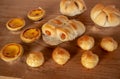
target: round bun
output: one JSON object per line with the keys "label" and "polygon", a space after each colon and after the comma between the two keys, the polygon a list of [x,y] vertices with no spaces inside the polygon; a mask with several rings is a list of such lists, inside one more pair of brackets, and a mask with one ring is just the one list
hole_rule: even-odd
{"label": "round bun", "polygon": [[70,55],[68,51],[60,47],[56,47],[58,48],[55,48],[52,54],[52,57],[55,62],[60,65],[64,65],[70,58]]}
{"label": "round bun", "polygon": [[37,67],[41,66],[44,62],[45,61],[44,58],[43,54],[40,52],[34,52],[30,53],[27,57],[26,62],[28,66],[33,67]]}
{"label": "round bun", "polygon": [[30,20],[37,21],[43,18],[45,14],[45,10],[39,7],[39,8],[29,11],[27,15]]}
{"label": "round bun", "polygon": [[93,20],[94,23],[100,26],[105,27],[114,27],[119,25],[120,23],[120,11],[117,9],[116,9],[114,5],[111,5],[105,6],[102,4],[96,4],[98,5],[94,5],[96,6],[92,8],[94,9],[91,10],[91,15],[90,15],[92,20]]}
{"label": "round bun", "polygon": [[70,16],[74,16],[82,13],[86,10],[86,6],[83,0],[61,0],[60,5],[60,12],[65,15]]}
{"label": "round bun", "polygon": [[101,42],[100,44],[101,46],[104,50],[112,52],[112,50],[113,52],[116,48],[117,50],[118,44],[112,37],[104,37]]}
{"label": "round bun", "polygon": [[98,63],[99,62],[99,58],[98,55],[94,54],[90,51],[87,51],[83,53],[81,57],[81,62],[84,67],[90,69],[94,68]]}
{"label": "round bun", "polygon": [[24,27],[25,25],[25,20],[22,18],[13,18],[9,20],[6,24],[7,29],[11,31],[17,31]]}
{"label": "round bun", "polygon": [[41,34],[40,30],[37,28],[29,28],[25,30],[20,34],[20,38],[21,38],[23,42],[28,43],[34,42],[36,40],[40,38]]}
{"label": "round bun", "polygon": [[84,50],[89,50],[93,47],[95,42],[93,37],[86,35],[83,36],[79,38],[78,37],[77,43],[80,48]]}
{"label": "round bun", "polygon": [[0,52],[1,52],[1,59],[7,62],[10,62],[18,59],[23,53],[23,48],[20,44],[14,43],[10,43],[8,44],[7,44],[2,48]]}

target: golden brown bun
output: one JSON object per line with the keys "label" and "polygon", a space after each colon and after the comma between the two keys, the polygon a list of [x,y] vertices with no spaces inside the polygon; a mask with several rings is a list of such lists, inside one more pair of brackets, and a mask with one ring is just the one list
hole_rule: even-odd
{"label": "golden brown bun", "polygon": [[45,61],[44,58],[43,54],[40,52],[33,52],[29,54],[26,60],[27,65],[31,67],[37,67],[41,66],[44,62]]}
{"label": "golden brown bun", "polygon": [[20,38],[21,38],[23,42],[28,43],[34,42],[36,40],[40,38],[41,34],[40,30],[37,28],[29,28],[25,30],[20,34]]}
{"label": "golden brown bun", "polygon": [[83,23],[79,21],[72,19],[74,20],[70,20],[65,16],[59,15],[61,16],[57,16],[56,18],[50,20],[42,26],[43,40],[47,43],[51,45],[56,45],[66,41],[74,40],[75,38],[81,35],[85,32],[86,29]]}
{"label": "golden brown bun", "polygon": [[120,23],[120,11],[117,9],[116,9],[114,5],[111,5],[105,6],[102,4],[96,4],[98,5],[94,5],[96,6],[92,8],[94,9],[91,10],[91,15],[90,15],[92,20],[93,20],[94,23],[100,26],[105,27],[114,27],[119,25]]}
{"label": "golden brown bun", "polygon": [[93,47],[95,42],[93,37],[86,35],[83,36],[79,38],[78,37],[77,43],[80,48],[84,50],[89,50]]}
{"label": "golden brown bun", "polygon": [[39,8],[29,11],[27,15],[30,20],[37,21],[41,19],[45,16],[45,10],[40,7]]}
{"label": "golden brown bun", "polygon": [[95,67],[98,63],[99,62],[99,58],[98,55],[92,53],[92,51],[87,51],[83,53],[81,57],[81,64],[86,68],[91,69]]}
{"label": "golden brown bun", "polygon": [[86,10],[86,6],[83,0],[61,0],[60,5],[60,12],[65,15],[70,16],[74,16],[82,13]]}
{"label": "golden brown bun", "polygon": [[116,41],[111,37],[104,37],[101,42],[100,44],[101,46],[104,50],[112,52],[113,51],[117,49],[118,45],[117,41]]}
{"label": "golden brown bun", "polygon": [[6,24],[7,29],[11,31],[17,31],[24,27],[25,25],[25,20],[22,18],[13,18],[9,20]]}
{"label": "golden brown bun", "polygon": [[60,65],[64,65],[66,63],[68,63],[66,62],[70,59],[70,55],[68,51],[60,47],[56,47],[58,48],[55,48],[52,54],[52,57],[55,62]]}
{"label": "golden brown bun", "polygon": [[18,59],[23,53],[23,48],[20,44],[14,43],[10,43],[8,44],[7,44],[2,48],[0,52],[1,56],[1,59],[7,62],[10,62]]}

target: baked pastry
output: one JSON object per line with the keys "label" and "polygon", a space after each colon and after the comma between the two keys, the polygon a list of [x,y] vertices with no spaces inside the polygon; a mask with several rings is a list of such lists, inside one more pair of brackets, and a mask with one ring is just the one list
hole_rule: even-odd
{"label": "baked pastry", "polygon": [[7,29],[11,31],[15,31],[19,30],[25,26],[25,20],[22,18],[13,18],[9,20],[6,24]]}
{"label": "baked pastry", "polygon": [[86,6],[83,0],[61,0],[60,5],[60,12],[65,15],[70,16],[74,16],[82,13],[86,10]]}
{"label": "baked pastry", "polygon": [[47,43],[51,45],[56,45],[66,41],[74,40],[75,38],[81,35],[85,32],[86,29],[83,23],[79,21],[72,19],[74,20],[70,20],[66,17],[61,15],[59,16],[58,16],[55,18],[50,20],[42,26],[43,40]]}
{"label": "baked pastry", "polygon": [[37,28],[29,28],[25,30],[20,34],[20,38],[21,38],[23,42],[28,43],[34,42],[36,40],[40,38],[41,34],[40,30]]}
{"label": "baked pastry", "polygon": [[88,35],[85,35],[83,36],[79,38],[78,37],[77,43],[80,48],[84,50],[89,50],[93,47],[95,42],[93,37]]}
{"label": "baked pastry", "polygon": [[45,10],[40,7],[39,8],[29,11],[27,15],[30,20],[37,21],[41,19],[45,16]]}
{"label": "baked pastry", "polygon": [[113,51],[116,49],[117,49],[118,45],[117,41],[116,41],[111,37],[104,37],[101,42],[100,44],[101,46],[104,50],[112,52]]}
{"label": "baked pastry", "polygon": [[31,53],[27,56],[26,61],[27,65],[31,67],[37,67],[41,66],[44,62],[45,61],[44,58],[43,54],[40,52],[33,52]]}
{"label": "baked pastry", "polygon": [[66,63],[68,63],[66,62],[70,59],[70,55],[68,51],[63,48],[59,47],[58,47],[56,48],[55,48],[52,54],[52,57],[55,62],[60,65],[64,65]]}
{"label": "baked pastry", "polygon": [[94,68],[98,63],[99,62],[99,58],[98,55],[97,55],[93,53],[91,52],[93,51],[87,51],[83,53],[81,57],[81,63],[85,68],[90,69]]}
{"label": "baked pastry", "polygon": [[102,4],[97,4],[96,6],[95,4],[95,8],[94,6],[92,10],[91,11],[91,15],[90,13],[91,18],[95,24],[96,24],[103,27],[114,27],[119,25],[120,23],[120,11],[117,9],[116,8],[114,5],[110,5],[106,6]]}
{"label": "baked pastry", "polygon": [[5,47],[4,45],[0,52],[1,55],[1,59],[7,62],[10,62],[18,59],[23,53],[23,48],[20,44],[14,43],[8,43],[10,44],[6,44]]}

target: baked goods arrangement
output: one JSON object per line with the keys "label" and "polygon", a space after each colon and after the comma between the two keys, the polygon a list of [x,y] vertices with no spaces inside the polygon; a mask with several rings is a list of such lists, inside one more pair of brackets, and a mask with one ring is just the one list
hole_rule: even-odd
{"label": "baked goods arrangement", "polygon": [[[82,0],[61,0],[60,5],[60,12],[64,15],[58,15],[57,17],[53,18],[52,18],[45,23],[39,28],[34,27],[30,28],[27,28],[24,30],[23,31],[22,28],[24,29],[25,24],[26,24],[24,19],[22,18],[14,18],[9,20],[6,24],[7,29],[11,31],[15,31],[22,30],[21,32],[20,33],[20,38],[23,43],[28,43],[30,44],[36,42],[37,39],[37,43],[41,38],[47,45],[51,46],[55,46],[53,51],[52,52],[51,57],[54,62],[59,65],[65,65],[69,60],[70,62],[71,55],[70,51],[60,46],[58,46],[62,43],[76,41],[77,48],[84,51],[82,54],[80,61],[82,66],[88,69],[92,69],[99,65],[99,61],[101,61],[98,55],[94,52],[92,50],[94,47],[96,43],[94,36],[86,34],[85,34],[87,27],[84,23],[80,22],[82,21],[77,20],[73,17],[75,19],[70,19],[71,16],[78,16],[86,10],[87,10],[87,8],[85,2]],[[92,21],[96,24],[100,26],[102,26],[102,28],[110,27],[114,27],[120,25],[120,11],[113,6],[111,5],[105,6],[102,4],[98,4],[93,7],[90,14],[90,16]],[[12,62],[22,57],[22,53],[24,56],[24,49],[22,45],[17,43],[10,43],[3,46],[3,47],[0,52],[0,58],[4,61],[8,62]],[[39,52],[32,51],[34,52],[27,52],[28,54],[25,61],[26,65],[27,65],[31,67],[39,67],[45,64],[43,63],[46,62],[47,62],[44,56],[44,52],[38,51]],[[101,39],[99,46],[104,50],[107,52],[114,52],[118,47],[118,43],[113,37],[107,36]],[[40,21],[45,18],[44,17],[46,13],[46,11],[41,7],[32,10],[27,13],[27,15],[28,19],[34,21]],[[77,42],[76,40],[77,38]]]}

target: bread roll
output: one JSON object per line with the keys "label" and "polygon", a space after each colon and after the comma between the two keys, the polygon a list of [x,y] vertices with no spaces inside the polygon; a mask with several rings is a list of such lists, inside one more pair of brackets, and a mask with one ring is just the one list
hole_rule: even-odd
{"label": "bread roll", "polygon": [[26,61],[27,65],[31,67],[37,67],[41,66],[44,62],[45,61],[44,58],[43,54],[40,52],[33,52],[31,53],[27,56]]}
{"label": "bread roll", "polygon": [[114,27],[119,25],[120,23],[120,12],[117,8],[116,10],[116,7],[113,5],[104,6],[103,4],[99,4],[95,5],[91,11],[91,15],[90,15],[92,20],[93,20],[94,23],[100,26],[105,27]]}
{"label": "bread roll", "polygon": [[83,53],[81,57],[81,63],[85,68],[90,69],[94,68],[98,63],[99,62],[99,58],[98,55],[92,53],[92,51],[87,51]]}
{"label": "bread roll", "polygon": [[10,62],[16,60],[20,57],[22,56],[23,52],[23,48],[20,44],[16,43],[8,43],[10,44],[6,44],[5,47],[4,45],[0,52],[1,56],[1,59],[7,62]]}
{"label": "bread roll", "polygon": [[58,47],[56,48],[55,48],[52,54],[52,57],[55,62],[60,65],[64,65],[66,63],[68,63],[66,62],[70,59],[70,55],[68,51],[63,48],[59,47]]}
{"label": "bread roll", "polygon": [[36,40],[40,38],[41,34],[40,30],[37,28],[27,28],[29,29],[25,29],[20,35],[20,39],[21,38],[23,42],[28,43],[34,42]]}
{"label": "bread roll", "polygon": [[107,51],[111,52],[117,49],[118,45],[117,41],[116,41],[111,37],[104,37],[101,42],[100,44],[103,49]]}
{"label": "bread roll", "polygon": [[6,24],[7,29],[11,31],[17,31],[24,27],[25,25],[25,20],[22,18],[13,18],[9,20]]}
{"label": "bread roll", "polygon": [[41,19],[45,16],[45,10],[40,7],[39,8],[29,11],[27,15],[30,20],[37,21]]}
{"label": "bread roll", "polygon": [[88,35],[85,35],[83,36],[79,38],[78,37],[77,43],[80,48],[84,50],[89,50],[93,47],[95,42],[93,37],[92,37]]}
{"label": "bread roll", "polygon": [[86,10],[86,6],[83,0],[61,0],[60,5],[60,12],[65,15],[70,16],[74,16],[82,13]]}

